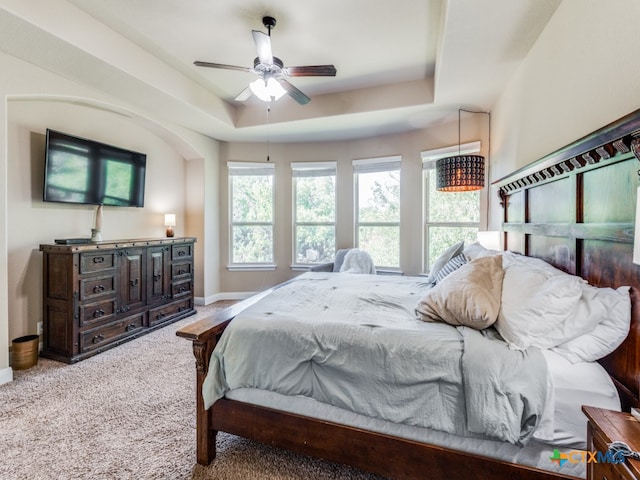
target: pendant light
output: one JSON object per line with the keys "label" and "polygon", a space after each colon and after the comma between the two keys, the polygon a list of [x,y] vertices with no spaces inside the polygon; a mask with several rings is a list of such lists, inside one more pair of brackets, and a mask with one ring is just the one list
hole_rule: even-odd
{"label": "pendant light", "polygon": [[[447,192],[457,192],[479,190],[484,188],[485,170],[485,160],[483,156],[479,155],[460,154],[461,136],[461,112],[463,109],[458,108],[458,143],[459,151],[457,155],[440,159],[436,161],[436,186],[437,190]],[[465,112],[474,113],[481,113],[490,114],[487,112],[479,112],[464,110]]]}

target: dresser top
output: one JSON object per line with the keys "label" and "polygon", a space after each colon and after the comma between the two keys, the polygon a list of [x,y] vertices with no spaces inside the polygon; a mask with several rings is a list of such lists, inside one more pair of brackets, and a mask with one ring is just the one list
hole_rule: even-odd
{"label": "dresser top", "polygon": [[91,242],[88,238],[86,243],[75,243],[63,244],[57,243],[41,244],[39,250],[45,252],[81,252],[120,248],[140,247],[162,245],[168,245],[188,243],[192,243],[196,242],[196,237],[172,237],[170,238],[150,238],[130,239],[108,240],[96,242]]}

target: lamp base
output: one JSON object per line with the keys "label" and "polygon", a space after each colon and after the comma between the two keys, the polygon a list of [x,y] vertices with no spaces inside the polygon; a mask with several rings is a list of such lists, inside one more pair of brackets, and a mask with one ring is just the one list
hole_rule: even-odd
{"label": "lamp base", "polygon": [[102,240],[102,232],[100,228],[92,228],[91,231],[91,236],[90,241],[93,242],[101,242]]}
{"label": "lamp base", "polygon": [[174,231],[172,227],[167,227],[166,232],[166,237],[174,237]]}

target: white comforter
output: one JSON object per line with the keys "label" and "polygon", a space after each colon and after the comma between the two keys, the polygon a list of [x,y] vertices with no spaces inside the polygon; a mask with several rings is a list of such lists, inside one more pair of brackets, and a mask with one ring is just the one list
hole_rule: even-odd
{"label": "white comforter", "polygon": [[425,323],[416,319],[413,308],[427,287],[422,278],[331,273],[306,273],[246,310],[232,321],[212,355],[209,371],[203,386],[203,394],[207,408],[229,390],[246,387],[268,390],[285,395],[300,395],[364,415],[404,424],[425,427],[465,436],[491,438],[522,445],[530,438],[541,418],[547,391],[546,363],[538,350],[523,352],[509,350],[504,342],[468,328],[436,323]]}

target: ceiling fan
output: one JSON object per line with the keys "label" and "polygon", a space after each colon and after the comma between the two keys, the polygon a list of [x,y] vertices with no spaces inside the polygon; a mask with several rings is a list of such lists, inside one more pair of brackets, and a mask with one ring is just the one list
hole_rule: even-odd
{"label": "ceiling fan", "polygon": [[265,101],[276,100],[286,93],[290,95],[295,101],[302,105],[309,102],[310,98],[288,81],[285,77],[320,76],[336,76],[336,70],[335,65],[322,65],[285,67],[283,61],[272,54],[271,41],[271,30],[276,26],[276,19],[270,16],[266,16],[261,20],[268,31],[268,35],[261,31],[252,30],[253,39],[259,56],[254,59],[254,68],[199,61],[195,61],[194,65],[202,67],[216,68],[249,72],[257,74],[260,78],[249,85],[234,99],[238,101],[246,101],[252,93]]}

